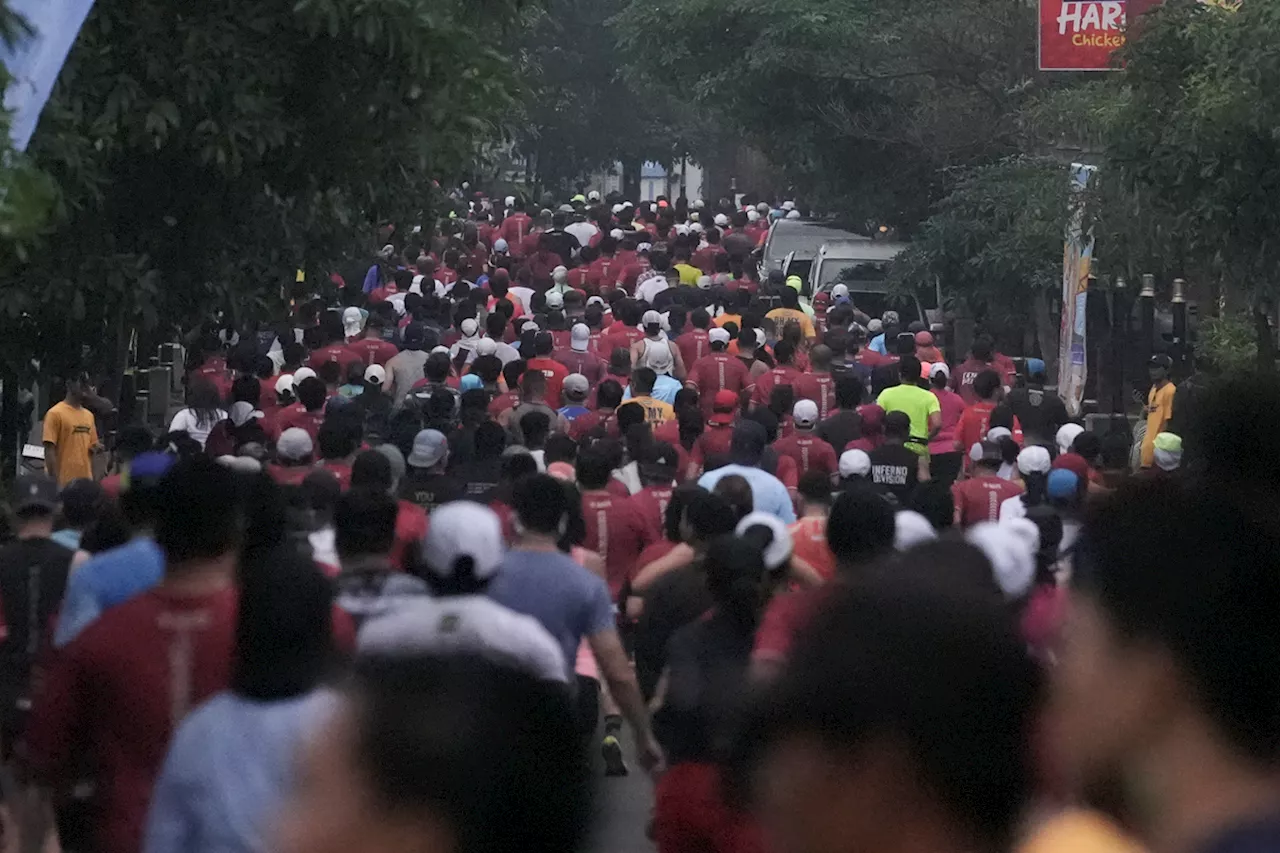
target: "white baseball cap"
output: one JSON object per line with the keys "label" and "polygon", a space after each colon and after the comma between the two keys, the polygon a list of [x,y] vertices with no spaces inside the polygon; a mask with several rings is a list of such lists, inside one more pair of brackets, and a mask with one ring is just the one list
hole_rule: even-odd
{"label": "white baseball cap", "polygon": [[504,206],[509,208],[514,206],[516,200],[515,196],[509,195],[504,198]]}
{"label": "white baseball cap", "polygon": [[731,339],[730,333],[726,330],[722,328],[714,328],[709,331],[708,336],[710,342],[715,343],[721,343],[728,344]]}
{"label": "white baseball cap", "polygon": [[760,214],[757,210],[753,209],[748,209],[746,213],[748,221],[753,222],[757,222],[760,218]]}
{"label": "white baseball cap", "polygon": [[1033,522],[1024,518],[997,523],[983,522],[971,527],[965,535],[965,540],[983,552],[992,566],[994,579],[1007,599],[1016,599],[1025,594],[1033,582],[1035,571],[1035,555],[1039,548],[1039,527]]}
{"label": "white baseball cap", "polygon": [[782,208],[785,211],[791,211],[795,209],[795,203],[791,200],[783,201]]}
{"label": "white baseball cap", "polygon": [[944,362],[937,362],[932,364],[929,373],[931,379],[941,375],[950,379],[950,371],[948,365]]}
{"label": "white baseball cap", "polygon": [[793,408],[793,420],[797,426],[812,426],[816,424],[819,418],[819,410],[817,405],[813,400],[803,399],[796,402]]}
{"label": "white baseball cap", "polygon": [[712,285],[712,277],[705,275],[703,275],[698,277],[696,284],[698,288],[703,290],[710,289]]}
{"label": "white baseball cap", "polygon": [[504,253],[508,251],[509,247],[507,241],[502,238],[498,238],[493,244],[493,251],[496,253]]}
{"label": "white baseball cap", "polygon": [[1023,475],[1038,473],[1044,474],[1049,472],[1052,462],[1048,449],[1037,445],[1030,445],[1021,450],[1017,457],[1017,467]]}
{"label": "white baseball cap", "polygon": [[598,305],[602,307],[606,305],[604,298],[598,295],[592,295],[587,299],[586,306]]}
{"label": "white baseball cap", "polygon": [[766,569],[771,573],[785,567],[793,552],[793,541],[787,526],[774,514],[763,512],[752,512],[740,520],[735,530],[735,535],[742,536],[754,528],[763,527],[768,529],[771,535],[762,555]]}
{"label": "white baseball cap", "polygon": [[305,379],[310,378],[317,378],[317,374],[313,369],[303,366],[293,373],[293,379],[295,387]]}
{"label": "white baseball cap", "polygon": [[489,338],[483,338],[477,342],[475,350],[477,356],[491,356],[496,354],[497,348],[497,343],[493,340]]}
{"label": "white baseball cap", "polygon": [[613,214],[618,214],[624,209],[623,205],[619,203],[615,203],[611,209]]}
{"label": "white baseball cap", "polygon": [[910,510],[903,510],[895,513],[895,535],[894,544],[895,550],[901,552],[906,551],[919,544],[937,539],[937,533],[929,521],[920,513]]}
{"label": "white baseball cap", "polygon": [[428,571],[441,579],[453,579],[460,569],[465,567],[475,579],[483,581],[493,577],[501,564],[504,554],[504,539],[501,522],[497,515],[485,505],[469,501],[457,501],[442,505],[431,513],[427,533],[422,544],[422,556]]}
{"label": "white baseball cap", "polygon": [[1056,435],[1056,443],[1060,453],[1065,453],[1070,452],[1076,438],[1084,432],[1084,428],[1079,424],[1069,423],[1062,426],[1058,431]]}
{"label": "white baseball cap", "polygon": [[833,299],[847,298],[849,295],[849,290],[846,284],[838,283],[832,289],[831,294]]}
{"label": "white baseball cap", "polygon": [[871,471],[871,461],[869,456],[865,451],[858,449],[844,451],[839,460],[839,473],[842,478],[857,477],[866,477]]}
{"label": "white baseball cap", "polygon": [[596,202],[600,201],[601,197],[601,192],[594,190],[587,193],[587,200],[591,202]]}
{"label": "white baseball cap", "polygon": [[310,435],[304,429],[293,427],[283,431],[276,443],[276,454],[281,459],[291,461],[299,461],[313,452],[313,443]]}
{"label": "white baseball cap", "polygon": [[729,222],[728,217],[722,213],[716,215],[713,220],[715,225],[719,227],[727,226]]}
{"label": "white baseball cap", "polygon": [[646,326],[652,324],[656,324],[661,325],[662,321],[662,315],[657,311],[652,309],[645,312],[642,317],[642,326]]}
{"label": "white baseball cap", "polygon": [[590,339],[590,329],[585,323],[577,323],[572,327],[571,334],[571,349],[580,352],[585,352],[588,347]]}
{"label": "white baseball cap", "polygon": [[292,393],[295,379],[293,375],[281,375],[276,381],[274,389],[277,394],[288,392]]}
{"label": "white baseball cap", "polygon": [[386,381],[386,371],[384,367],[376,364],[372,364],[367,367],[364,373],[364,379],[368,382],[380,385]]}
{"label": "white baseball cap", "polygon": [[363,330],[365,321],[364,316],[360,309],[353,306],[344,310],[342,317],[344,332],[347,337],[353,337],[359,334]]}
{"label": "white baseball cap", "polygon": [[546,307],[550,309],[562,309],[564,305],[563,295],[557,291],[551,291],[546,294]]}
{"label": "white baseball cap", "polygon": [[797,220],[801,218],[801,213],[797,210],[792,209],[787,212],[785,218],[791,220]]}
{"label": "white baseball cap", "polygon": [[478,323],[474,318],[469,318],[462,321],[460,325],[460,331],[463,336],[468,338],[473,337],[478,334]]}

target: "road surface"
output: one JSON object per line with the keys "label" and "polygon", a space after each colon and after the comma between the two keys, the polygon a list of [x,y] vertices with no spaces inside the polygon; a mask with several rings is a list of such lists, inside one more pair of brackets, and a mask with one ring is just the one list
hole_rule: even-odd
{"label": "road surface", "polygon": [[597,746],[595,758],[595,773],[598,786],[596,802],[597,814],[592,836],[587,846],[589,853],[654,853],[655,848],[645,835],[653,800],[653,786],[649,777],[634,765],[634,747],[629,732],[624,731],[622,739],[624,753],[631,771],[629,776],[618,778],[605,778]]}

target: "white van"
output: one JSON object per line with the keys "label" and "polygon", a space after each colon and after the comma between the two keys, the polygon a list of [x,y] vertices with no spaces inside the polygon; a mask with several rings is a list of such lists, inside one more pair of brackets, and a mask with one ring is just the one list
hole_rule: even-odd
{"label": "white van", "polygon": [[888,272],[893,260],[906,248],[906,243],[858,239],[825,244],[818,251],[809,271],[808,285],[811,293],[829,292],[837,284],[845,284],[855,307],[872,317],[879,317],[887,310],[897,310],[904,326],[917,320],[927,323],[935,331],[942,329],[942,313],[939,309],[940,302],[936,293],[890,294],[887,282]]}

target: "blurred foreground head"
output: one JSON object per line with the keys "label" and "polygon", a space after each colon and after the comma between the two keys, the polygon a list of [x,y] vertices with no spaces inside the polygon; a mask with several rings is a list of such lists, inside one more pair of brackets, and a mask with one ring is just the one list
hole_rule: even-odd
{"label": "blurred foreground head", "polygon": [[1006,615],[992,597],[961,584],[938,581],[936,567],[913,567],[909,556],[889,576],[877,571],[839,591],[802,635],[790,661],[742,734],[735,778],[746,782],[771,847],[781,853],[833,853],[856,850],[905,850],[915,844],[934,850],[1005,850],[1031,792],[1032,775],[1028,737],[1037,705],[1039,677]]}

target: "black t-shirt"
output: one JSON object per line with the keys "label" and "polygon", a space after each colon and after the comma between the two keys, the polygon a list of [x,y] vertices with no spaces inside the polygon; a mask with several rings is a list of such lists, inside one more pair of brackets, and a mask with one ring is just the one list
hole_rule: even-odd
{"label": "black t-shirt", "polygon": [[481,460],[473,460],[459,466],[452,474],[465,484],[465,498],[487,503],[491,494],[498,484],[501,473],[501,458],[490,458]]}
{"label": "black t-shirt", "polygon": [[815,432],[818,437],[828,442],[833,448],[838,458],[844,451],[848,443],[862,437],[860,416],[854,410],[839,410],[817,425]]}
{"label": "black t-shirt", "polygon": [[61,605],[73,552],[45,537],[14,541],[0,549],[0,610],[6,630],[0,645],[0,688],[8,699],[22,694],[26,689],[33,663],[47,646],[50,638],[50,623]]}
{"label": "black t-shirt", "polygon": [[675,632],[707,612],[715,604],[706,586],[706,576],[699,563],[673,571],[655,581],[644,597],[644,608],[636,630],[635,645],[635,658],[637,677],[643,694],[648,698],[652,696],[665,665],[668,642]]}
{"label": "black t-shirt", "polygon": [[1015,389],[1009,393],[1008,402],[1010,409],[1019,422],[1025,435],[1031,444],[1043,440],[1052,440],[1061,426],[1068,422],[1069,418],[1064,402],[1058,395],[1047,392],[1041,389],[1027,387]]}
{"label": "black t-shirt", "polygon": [[400,498],[416,504],[429,513],[435,508],[449,502],[461,499],[465,496],[465,485],[459,478],[451,474],[428,473],[411,467],[400,485]]}
{"label": "black t-shirt", "polygon": [[871,469],[870,480],[874,489],[882,494],[894,498],[900,506],[904,504],[918,482],[920,456],[903,445],[885,444],[870,452]]}
{"label": "black t-shirt", "polygon": [[667,645],[668,686],[662,707],[653,717],[654,733],[666,752],[669,763],[713,760],[722,757],[716,740],[732,727],[726,724],[738,704],[737,700],[746,681],[754,634],[751,628],[719,613],[713,613],[710,617],[693,621],[676,631]]}
{"label": "black t-shirt", "polygon": [[544,233],[540,239],[541,244],[560,257],[563,264],[567,266],[573,264],[572,252],[580,248],[580,244],[576,237],[563,230],[552,230]]}

